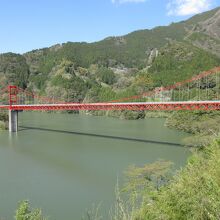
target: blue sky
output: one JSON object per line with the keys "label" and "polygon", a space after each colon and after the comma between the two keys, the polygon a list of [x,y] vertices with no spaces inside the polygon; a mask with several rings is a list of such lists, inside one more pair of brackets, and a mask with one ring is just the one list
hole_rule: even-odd
{"label": "blue sky", "polygon": [[23,53],[31,50],[50,46],[54,44],[70,41],[83,41],[92,42],[97,41],[109,36],[114,36],[123,35],[136,30],[152,28],[156,26],[165,25],[182,20],[186,19],[195,14],[201,12],[220,6],[220,0],[0,0],[0,53],[9,52]]}

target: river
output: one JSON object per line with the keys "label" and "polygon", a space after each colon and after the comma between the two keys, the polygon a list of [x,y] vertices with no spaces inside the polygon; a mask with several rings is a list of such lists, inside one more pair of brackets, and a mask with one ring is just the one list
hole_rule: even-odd
{"label": "river", "polygon": [[20,130],[17,134],[9,135],[7,131],[0,133],[0,216],[4,219],[9,220],[13,218],[18,201],[27,199],[31,202],[31,206],[42,208],[44,215],[49,216],[51,220],[61,220],[80,219],[87,209],[91,209],[95,205],[101,204],[101,214],[106,217],[113,203],[115,198],[115,188],[118,178],[121,185],[123,182],[123,173],[131,164],[140,165],[153,162],[159,159],[164,159],[173,161],[177,169],[185,164],[190,151],[180,145],[183,138],[188,135],[164,127],[164,119],[152,119],[129,121],[105,117],[98,117],[82,115],[58,114],[37,113],[25,112],[19,114],[19,120]]}

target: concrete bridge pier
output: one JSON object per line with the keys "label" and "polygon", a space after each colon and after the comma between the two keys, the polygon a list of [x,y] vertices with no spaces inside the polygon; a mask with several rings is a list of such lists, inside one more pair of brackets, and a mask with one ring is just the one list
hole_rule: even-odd
{"label": "concrete bridge pier", "polygon": [[9,132],[17,132],[18,130],[18,111],[14,110],[9,110]]}

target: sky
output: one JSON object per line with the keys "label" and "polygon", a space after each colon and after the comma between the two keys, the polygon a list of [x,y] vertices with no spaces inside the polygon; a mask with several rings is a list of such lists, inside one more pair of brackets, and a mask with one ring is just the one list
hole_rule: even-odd
{"label": "sky", "polygon": [[172,22],[176,22],[187,19],[196,14],[220,6],[220,0],[0,0],[0,53],[10,52],[23,53],[35,49],[51,46],[58,43],[64,43],[69,41],[74,42],[93,42],[98,41],[110,36],[119,36],[124,35],[136,30],[143,29],[150,29],[157,26],[168,25]]}

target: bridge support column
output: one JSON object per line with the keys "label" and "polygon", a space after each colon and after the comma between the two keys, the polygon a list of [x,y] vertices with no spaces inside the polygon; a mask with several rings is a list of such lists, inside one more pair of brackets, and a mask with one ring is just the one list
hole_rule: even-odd
{"label": "bridge support column", "polygon": [[9,110],[9,132],[17,132],[18,130],[18,111],[14,110]]}

